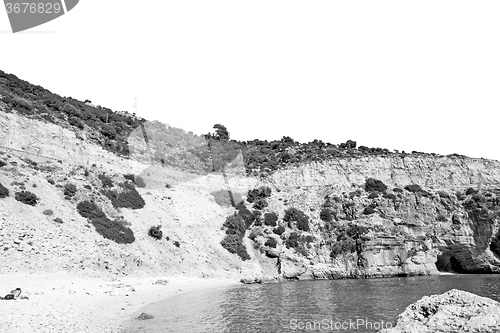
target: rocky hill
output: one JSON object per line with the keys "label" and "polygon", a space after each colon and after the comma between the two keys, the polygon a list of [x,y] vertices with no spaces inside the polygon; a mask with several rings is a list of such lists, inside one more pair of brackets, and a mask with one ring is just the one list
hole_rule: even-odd
{"label": "rocky hill", "polygon": [[238,142],[225,137],[223,125],[218,127],[216,134],[199,136],[156,122],[150,122],[72,99],[60,97],[2,72],[0,81],[0,272],[66,271],[85,276],[160,274],[242,278],[246,283],[295,279],[394,276],[435,274],[445,271],[496,273],[500,271],[500,162],[454,155],[446,156],[418,153],[406,154],[377,148],[357,147],[353,141],[338,145],[316,142],[301,144],[286,137],[279,141]]}

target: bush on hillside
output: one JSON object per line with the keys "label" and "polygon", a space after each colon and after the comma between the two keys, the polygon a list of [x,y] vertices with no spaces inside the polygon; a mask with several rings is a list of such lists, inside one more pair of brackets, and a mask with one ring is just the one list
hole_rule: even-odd
{"label": "bush on hillside", "polygon": [[366,179],[364,187],[367,192],[383,192],[387,190],[387,186],[381,181],[377,179],[371,178],[367,178],[369,179]]}
{"label": "bush on hillside", "polygon": [[396,195],[395,195],[391,193],[384,193],[383,196],[383,198],[393,200],[393,201],[397,199]]}
{"label": "bush on hillside", "polygon": [[478,190],[475,189],[471,187],[470,187],[466,189],[465,194],[466,195],[473,195],[479,192],[478,191]]}
{"label": "bush on hillside", "polygon": [[113,207],[118,208],[128,208],[136,210],[141,209],[145,206],[145,201],[137,191],[134,187],[130,189],[119,192],[112,190],[106,191],[105,194],[111,201]]}
{"label": "bush on hillside", "polygon": [[157,225],[159,226],[152,226],[149,228],[148,235],[158,240],[159,240],[162,238],[163,234],[161,230],[161,225]]}
{"label": "bush on hillside", "polygon": [[22,191],[20,192],[16,192],[15,194],[15,198],[16,200],[28,205],[35,206],[38,202],[39,199],[35,194],[28,191]]}
{"label": "bush on hillside", "polygon": [[275,248],[277,247],[277,243],[278,243],[276,239],[271,237],[272,238],[268,238],[264,244],[264,245],[268,247]]}
{"label": "bush on hillside", "polygon": [[95,218],[90,221],[94,226],[97,232],[102,236],[119,244],[129,244],[135,242],[135,237],[132,230],[130,228],[126,227],[117,221],[108,219],[106,216],[101,218]]}
{"label": "bush on hillside", "polygon": [[262,224],[262,212],[261,212],[257,210],[253,210],[252,213],[254,216],[254,225],[257,226],[261,226]]}
{"label": "bush on hillside", "polygon": [[104,174],[102,174],[98,175],[98,177],[101,181],[103,187],[106,188],[110,188],[114,186],[112,179]]}
{"label": "bush on hillside", "polygon": [[336,219],[334,212],[332,212],[332,210],[328,208],[322,208],[321,212],[320,213],[320,219],[325,222],[331,222]]}
{"label": "bush on hillside", "polygon": [[74,196],[76,194],[77,190],[76,186],[74,184],[68,183],[69,184],[65,184],[64,189],[64,194],[65,196],[70,198]]}
{"label": "bush on hillside", "polygon": [[377,192],[373,192],[368,195],[368,199],[375,199],[379,197],[379,193]]}
{"label": "bush on hillside", "polygon": [[276,235],[281,235],[285,232],[285,228],[284,227],[280,225],[280,226],[277,227],[273,229],[273,233],[278,234]]}
{"label": "bush on hillside", "polygon": [[105,213],[94,203],[86,200],[81,202],[77,204],[77,210],[79,214],[83,217],[90,219],[99,218],[105,217]]}
{"label": "bush on hillside", "polygon": [[250,190],[247,195],[247,202],[252,203],[257,200],[267,198],[271,196],[272,190],[267,186],[262,186],[257,189]]}
{"label": "bush on hillside", "polygon": [[135,176],[132,174],[125,174],[123,175],[125,179],[130,181],[135,184]]}
{"label": "bush on hillside", "polygon": [[261,210],[267,207],[268,205],[267,201],[264,199],[259,199],[254,202],[253,207],[254,208],[258,210]]}
{"label": "bush on hillside", "polygon": [[100,208],[95,203],[88,201],[82,201],[77,206],[77,210],[80,215],[88,219],[94,226],[96,230],[100,235],[117,243],[122,244],[128,244],[134,242],[135,238],[132,230],[116,220],[110,220]]}
{"label": "bush on hillside", "polygon": [[268,213],[265,213],[264,218],[264,224],[267,226],[273,226],[271,227],[277,226],[278,216],[276,213],[272,212]]}
{"label": "bush on hillside", "polygon": [[53,215],[53,210],[49,209],[47,209],[43,211],[43,214],[49,216]]}
{"label": "bush on hillside", "polygon": [[4,198],[9,196],[9,190],[4,186],[2,185],[4,184],[0,184],[0,198]]}
{"label": "bush on hillside", "polygon": [[220,243],[222,246],[224,248],[229,252],[233,254],[237,254],[243,260],[248,260],[251,258],[250,257],[240,237],[236,234],[227,234],[224,238]]}
{"label": "bush on hillside", "polygon": [[255,218],[251,211],[245,207],[245,208],[240,209],[238,212],[238,216],[239,216],[244,220],[246,227],[246,228],[250,227],[253,222]]}
{"label": "bush on hillside", "polygon": [[241,216],[234,214],[235,215],[228,216],[225,221],[223,225],[226,229],[226,234],[234,234],[238,235],[242,237],[244,235],[247,228],[246,227],[245,222]]}

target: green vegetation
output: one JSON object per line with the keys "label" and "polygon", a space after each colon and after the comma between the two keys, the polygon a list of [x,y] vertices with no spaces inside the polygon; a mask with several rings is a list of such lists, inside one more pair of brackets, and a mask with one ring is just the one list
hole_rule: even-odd
{"label": "green vegetation", "polygon": [[82,201],[77,206],[77,210],[80,215],[88,219],[94,226],[96,230],[100,235],[117,243],[122,244],[134,243],[135,238],[132,230],[116,220],[110,220],[106,215],[95,203],[88,201]]}
{"label": "green vegetation", "polygon": [[16,200],[28,205],[35,206],[38,202],[39,198],[33,193],[28,191],[22,191],[20,192],[16,192],[15,194],[15,198]]}
{"label": "green vegetation", "polygon": [[285,209],[285,214],[283,220],[288,223],[288,227],[292,228],[293,227],[292,222],[296,221],[297,225],[297,229],[308,232],[309,230],[310,232],[309,221],[309,217],[301,211],[298,209],[293,207],[286,210]]}
{"label": "green vegetation", "polygon": [[128,208],[136,210],[141,209],[145,206],[145,201],[134,187],[130,187],[122,190],[123,191],[108,190],[103,193],[111,200],[113,207],[118,208]]}
{"label": "green vegetation", "polygon": [[227,217],[225,223],[224,221],[223,227],[226,228],[226,235],[222,241],[221,240],[221,245],[229,252],[233,254],[237,254],[243,260],[249,260],[250,257],[242,241],[245,234],[247,228],[245,222],[241,216],[237,214],[235,214]]}
{"label": "green vegetation", "polygon": [[9,190],[2,184],[0,184],[0,198],[5,198],[9,196]]}
{"label": "green vegetation", "polygon": [[367,192],[383,192],[387,190],[387,186],[381,181],[377,179],[371,178],[367,178],[369,179],[366,179],[364,187]]}
{"label": "green vegetation", "polygon": [[271,227],[277,226],[278,216],[276,213],[272,212],[268,213],[265,213],[264,218],[264,225],[269,226],[273,226]]}
{"label": "green vegetation", "polygon": [[161,229],[161,225],[157,225],[159,226],[152,226],[149,228],[148,235],[158,240],[162,239],[163,233],[160,229]]}

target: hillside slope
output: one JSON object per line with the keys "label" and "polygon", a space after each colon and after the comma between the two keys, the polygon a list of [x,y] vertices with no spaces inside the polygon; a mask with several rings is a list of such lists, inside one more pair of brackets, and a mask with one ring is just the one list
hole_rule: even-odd
{"label": "hillside slope", "polygon": [[217,125],[217,133],[200,137],[158,122],[148,122],[126,113],[114,113],[110,110],[53,94],[0,71],[0,272],[46,272],[65,271],[85,276],[148,275],[159,274],[241,278],[248,283],[293,279],[394,276],[434,274],[444,271],[498,273],[500,269],[500,235],[499,231],[500,197],[500,162],[454,155],[446,156],[418,153],[406,154],[378,148],[357,147],[353,140],[336,146],[316,140],[302,145],[288,137],[272,142],[257,140],[246,142],[229,141],[224,126]]}

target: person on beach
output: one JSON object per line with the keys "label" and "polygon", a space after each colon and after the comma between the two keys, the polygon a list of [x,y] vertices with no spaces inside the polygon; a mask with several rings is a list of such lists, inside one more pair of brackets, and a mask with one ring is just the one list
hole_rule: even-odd
{"label": "person on beach", "polygon": [[18,298],[21,293],[21,289],[19,288],[17,288],[13,290],[8,294],[4,297],[0,297],[0,299],[5,300],[14,300]]}

